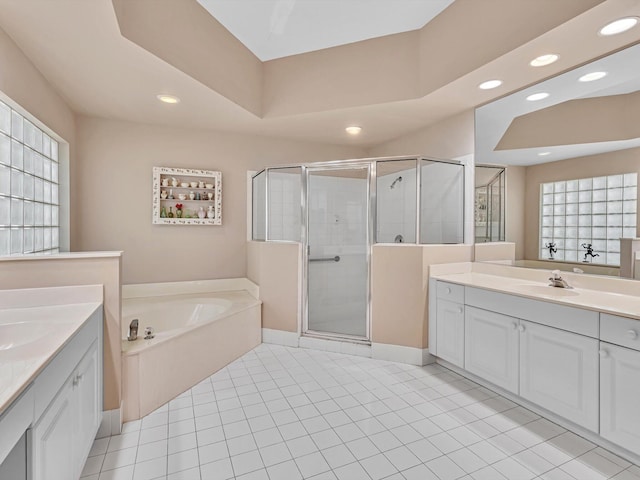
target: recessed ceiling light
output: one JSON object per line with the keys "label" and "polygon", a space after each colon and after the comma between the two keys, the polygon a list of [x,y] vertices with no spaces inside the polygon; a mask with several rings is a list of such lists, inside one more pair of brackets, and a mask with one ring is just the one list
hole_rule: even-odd
{"label": "recessed ceiling light", "polygon": [[638,22],[638,17],[625,17],[612,22],[606,25],[600,29],[599,34],[605,36],[615,35],[626,31],[634,27]]}
{"label": "recessed ceiling light", "polygon": [[553,63],[558,60],[559,56],[556,54],[544,54],[533,59],[530,63],[531,66],[536,67],[545,66]]}
{"label": "recessed ceiling light", "polygon": [[357,135],[361,133],[362,129],[362,127],[358,126],[349,126],[345,128],[345,130],[346,132],[351,135]]}
{"label": "recessed ceiling light", "polygon": [[578,79],[581,82],[588,82],[597,80],[601,79],[607,75],[607,72],[599,71],[598,72],[594,72],[588,73],[582,76]]}
{"label": "recessed ceiling light", "polygon": [[549,151],[543,151],[545,152],[540,152],[539,151],[538,156],[546,156],[551,154],[551,152]]}
{"label": "recessed ceiling light", "polygon": [[479,85],[478,84],[478,88],[485,90],[487,90],[499,87],[503,82],[500,80],[495,79],[493,80],[489,80],[484,82]]}
{"label": "recessed ceiling light", "polygon": [[536,101],[544,99],[548,97],[550,93],[544,92],[540,92],[528,96],[527,98],[526,96],[526,100],[531,101]]}
{"label": "recessed ceiling light", "polygon": [[172,104],[176,104],[180,102],[179,98],[175,96],[166,94],[158,94],[157,96],[158,100],[165,103]]}

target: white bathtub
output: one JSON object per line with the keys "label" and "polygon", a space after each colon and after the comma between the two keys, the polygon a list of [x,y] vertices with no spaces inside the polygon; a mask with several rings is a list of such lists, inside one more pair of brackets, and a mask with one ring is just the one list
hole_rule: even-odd
{"label": "white bathtub", "polygon": [[[248,292],[252,284],[246,290],[205,292],[207,282],[180,282],[179,287],[167,288],[167,284],[161,284],[154,290],[153,286],[145,285],[142,292],[135,286],[123,286],[122,325],[123,412],[124,421],[134,420],[149,413],[261,343],[261,302]],[[134,341],[126,341],[130,323],[135,317],[139,320],[138,339]],[[154,331],[154,339],[144,340],[145,328],[151,326]],[[187,292],[186,284],[197,292],[166,296],[167,291]]]}
{"label": "white bathtub", "polygon": [[[225,313],[231,310],[233,304],[230,299],[221,297],[221,293],[199,294],[134,298],[124,299],[122,307],[122,334],[123,346],[123,351],[130,352],[157,343],[191,329],[223,317]],[[133,319],[138,319],[138,341],[128,341],[129,327]],[[152,327],[155,336],[153,340],[142,341],[146,327]]]}

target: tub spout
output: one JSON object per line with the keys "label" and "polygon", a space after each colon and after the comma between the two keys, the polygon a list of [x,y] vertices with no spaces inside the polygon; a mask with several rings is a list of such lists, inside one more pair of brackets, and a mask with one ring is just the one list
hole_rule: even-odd
{"label": "tub spout", "polygon": [[129,329],[129,333],[127,339],[129,341],[133,341],[137,339],[138,327],[139,322],[138,319],[133,319],[130,324]]}

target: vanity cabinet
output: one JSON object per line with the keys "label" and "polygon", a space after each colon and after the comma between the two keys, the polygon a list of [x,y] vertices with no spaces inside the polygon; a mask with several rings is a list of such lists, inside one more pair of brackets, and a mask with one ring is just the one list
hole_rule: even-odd
{"label": "vanity cabinet", "polygon": [[601,385],[600,398],[600,425],[601,435],[608,440],[640,455],[640,410],[637,405],[640,397],[640,322],[636,320],[602,313],[601,317],[600,340],[600,381]]}
{"label": "vanity cabinet", "polygon": [[519,319],[470,306],[466,306],[464,328],[465,347],[464,356],[465,369],[513,393],[518,393],[519,325]]}
{"label": "vanity cabinet", "polygon": [[[153,167],[152,206],[152,224],[181,225],[222,225],[222,175],[220,171],[163,167]],[[176,205],[181,205],[180,213],[176,210]]]}
{"label": "vanity cabinet", "polygon": [[50,404],[30,432],[32,473],[31,480],[70,479],[79,477],[100,424],[102,412],[102,386],[101,335],[94,335],[101,331],[102,315],[94,315],[83,329],[61,353],[69,355],[62,364],[57,365],[52,362],[48,368],[60,369],[65,363],[70,362],[75,365],[70,371],[66,371],[66,379]]}
{"label": "vanity cabinet", "polygon": [[438,299],[436,310],[437,325],[436,332],[436,342],[438,346],[438,356],[455,365],[460,367],[464,367],[464,287],[459,285],[443,282],[437,282],[435,286],[436,295]]}
{"label": "vanity cabinet", "polygon": [[520,396],[569,420],[594,432],[598,432],[598,395],[599,383],[598,378],[599,358],[598,354],[599,344],[597,339],[526,321],[520,321]]}

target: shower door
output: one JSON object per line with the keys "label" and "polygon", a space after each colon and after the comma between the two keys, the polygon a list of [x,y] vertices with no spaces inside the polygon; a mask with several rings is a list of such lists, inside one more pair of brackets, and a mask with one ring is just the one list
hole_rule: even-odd
{"label": "shower door", "polygon": [[370,211],[369,198],[370,168],[368,164],[350,166],[345,168],[331,167],[307,167],[306,198],[307,213],[306,248],[306,310],[303,333],[365,341],[369,339],[369,303]]}

